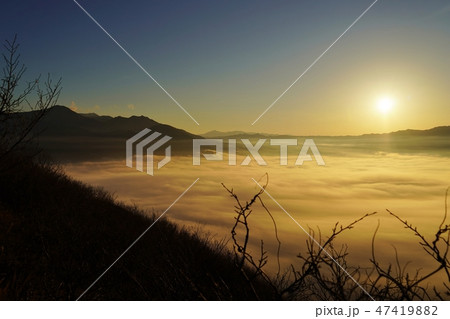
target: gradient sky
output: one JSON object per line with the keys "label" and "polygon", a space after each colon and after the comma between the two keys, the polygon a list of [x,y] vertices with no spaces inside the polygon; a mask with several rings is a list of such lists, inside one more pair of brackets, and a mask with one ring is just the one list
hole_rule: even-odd
{"label": "gradient sky", "polygon": [[[22,0],[2,3],[0,40],[10,39],[17,33],[21,46],[22,61],[28,66],[27,78],[49,72],[55,77],[63,77],[63,91],[58,103],[85,112],[123,116],[143,115],[197,134],[216,129],[222,131],[237,130],[310,135],[335,135],[393,131],[410,128],[423,129],[450,124],[450,4],[448,0],[379,0],[358,23],[333,46],[313,68],[252,127],[252,122],[328,47],[373,1],[369,0],[251,1],[145,1],[78,0],[80,4],[183,105],[198,122],[198,126],[101,31],[72,0],[44,1]],[[391,112],[384,114],[377,110],[376,101],[385,95],[396,102]]]}

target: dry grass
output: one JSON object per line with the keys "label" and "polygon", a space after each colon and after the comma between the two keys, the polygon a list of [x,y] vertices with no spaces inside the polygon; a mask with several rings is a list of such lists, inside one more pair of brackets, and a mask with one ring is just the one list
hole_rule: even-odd
{"label": "dry grass", "polygon": [[[115,201],[112,195],[101,189],[91,187],[68,177],[53,165],[36,164],[29,160],[16,158],[14,166],[0,172],[0,298],[12,300],[75,300],[155,219],[146,217],[138,209],[126,206]],[[258,295],[247,285],[239,270],[235,266],[232,255],[221,243],[215,243],[197,234],[179,228],[162,218],[154,226],[83,298],[90,300],[239,300],[272,299],[271,289],[261,282],[256,284]]]}

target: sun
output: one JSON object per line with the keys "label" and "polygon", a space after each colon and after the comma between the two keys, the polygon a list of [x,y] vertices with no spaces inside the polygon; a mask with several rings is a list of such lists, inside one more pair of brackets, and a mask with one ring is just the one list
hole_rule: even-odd
{"label": "sun", "polygon": [[382,97],[384,98],[380,98],[377,102],[377,107],[380,112],[384,114],[386,114],[391,110],[395,103],[395,102],[392,98],[388,97]]}

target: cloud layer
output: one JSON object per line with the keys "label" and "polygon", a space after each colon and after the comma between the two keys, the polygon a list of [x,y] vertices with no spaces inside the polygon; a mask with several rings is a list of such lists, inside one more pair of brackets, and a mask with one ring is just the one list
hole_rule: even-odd
{"label": "cloud layer", "polygon": [[[128,204],[136,204],[150,213],[163,211],[197,178],[201,179],[166,215],[181,226],[198,227],[215,235],[217,239],[228,238],[233,221],[234,202],[220,183],[234,189],[243,203],[259,190],[252,177],[264,184],[264,174],[269,173],[268,192],[305,228],[319,229],[325,237],[336,222],[347,224],[366,213],[376,211],[380,213],[364,221],[352,230],[342,235],[339,242],[349,244],[350,258],[355,263],[366,264],[370,256],[370,245],[373,233],[379,220],[381,224],[377,237],[379,257],[387,261],[393,261],[394,255],[393,245],[398,249],[401,262],[412,261],[411,269],[430,266],[428,257],[417,243],[417,238],[403,228],[401,224],[387,214],[387,208],[417,226],[426,236],[433,236],[433,230],[441,222],[444,211],[444,193],[450,182],[447,175],[450,159],[445,157],[380,154],[373,157],[326,157],[326,166],[317,166],[315,162],[310,162],[298,167],[293,166],[279,167],[277,157],[267,157],[268,166],[227,166],[227,162],[204,162],[199,166],[193,166],[190,157],[174,157],[171,162],[152,176],[134,170],[125,166],[125,162],[86,162],[66,165],[66,170],[69,175],[93,185],[101,186],[116,194],[117,199]],[[266,194],[263,199],[277,221],[282,247],[281,259],[284,268],[295,262],[295,256],[305,249],[306,235]],[[251,249],[257,253],[259,242],[263,238],[272,259],[268,266],[273,270],[277,264],[273,258],[276,247],[272,222],[260,204],[256,204],[250,219],[252,244]]]}

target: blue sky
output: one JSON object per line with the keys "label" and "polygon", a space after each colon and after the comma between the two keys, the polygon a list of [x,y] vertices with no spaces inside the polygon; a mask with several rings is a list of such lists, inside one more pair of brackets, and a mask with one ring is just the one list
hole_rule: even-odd
{"label": "blue sky", "polygon": [[[256,131],[298,134],[356,134],[412,128],[423,128],[448,124],[450,96],[448,90],[450,83],[450,5],[449,1],[379,0],[367,13],[283,98],[252,127],[252,122],[345,30],[373,1],[358,0],[322,1],[94,1],[79,0],[80,4],[197,119],[199,127],[169,99],[86,15],[72,0],[35,1],[24,0],[2,4],[0,40],[10,39],[17,33],[21,46],[22,61],[28,66],[27,76],[31,78],[40,73],[63,78],[63,91],[59,103],[84,112],[127,116],[142,115],[197,133],[214,129]],[[396,101],[396,108],[389,117],[372,111],[378,97],[389,95]]]}

